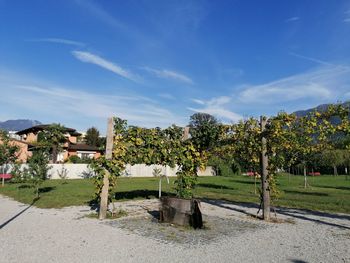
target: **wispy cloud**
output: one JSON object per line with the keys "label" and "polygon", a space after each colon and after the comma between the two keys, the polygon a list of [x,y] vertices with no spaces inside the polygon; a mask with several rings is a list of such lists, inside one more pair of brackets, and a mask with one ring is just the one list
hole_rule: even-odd
{"label": "wispy cloud", "polygon": [[285,22],[292,22],[300,20],[300,17],[296,16],[292,17],[291,17],[285,20]]}
{"label": "wispy cloud", "polygon": [[318,59],[311,57],[301,55],[293,52],[289,52],[289,56],[290,55],[303,59],[317,63],[322,65],[329,66],[335,66],[335,65],[329,62]]}
{"label": "wispy cloud", "polygon": [[176,97],[168,93],[161,93],[157,95],[159,96],[158,97],[169,100],[176,100]]}
{"label": "wispy cloud", "polygon": [[345,18],[343,20],[344,23],[350,23],[350,9],[344,12],[345,16]]}
{"label": "wispy cloud", "polygon": [[183,82],[189,84],[194,84],[193,80],[189,77],[184,74],[172,70],[162,69],[156,69],[148,67],[143,67],[142,69],[146,70],[147,72],[151,73],[160,78],[172,79],[174,80]]}
{"label": "wispy cloud", "polygon": [[125,29],[127,27],[126,26],[109,13],[96,3],[92,1],[86,0],[75,0],[76,3],[81,7],[85,9],[98,19],[114,27],[121,29]]}
{"label": "wispy cloud", "polygon": [[215,116],[221,119],[232,122],[236,122],[243,118],[241,115],[236,113],[229,110],[227,106],[232,100],[232,98],[227,96],[221,96],[207,101],[195,99],[192,99],[192,101],[202,106],[203,107],[188,107],[189,110],[196,112],[201,112],[210,114]]}
{"label": "wispy cloud", "polygon": [[244,103],[271,104],[278,104],[283,105],[283,102],[303,100],[311,100],[320,103],[326,101],[331,101],[344,94],[345,85],[350,81],[350,68],[346,67],[329,66],[317,68],[308,72],[295,75],[260,85],[250,86],[245,87],[239,95],[239,102]]}
{"label": "wispy cloud", "polygon": [[94,64],[112,72],[118,75],[128,79],[136,82],[140,81],[140,78],[129,71],[123,68],[117,64],[109,61],[97,55],[88,52],[80,51],[72,51],[73,56],[82,62]]}
{"label": "wispy cloud", "polygon": [[0,107],[1,111],[12,112],[17,118],[24,117],[23,114],[29,114],[31,118],[38,116],[39,120],[46,122],[60,122],[78,129],[84,129],[96,125],[105,129],[106,118],[112,116],[117,116],[128,120],[130,124],[148,127],[166,127],[174,123],[181,125],[185,124],[185,119],[173,113],[156,102],[148,98],[132,94],[126,95],[116,95],[111,92],[105,93],[101,92],[95,93],[68,87],[63,87],[45,83],[38,80],[33,81],[18,77],[14,78],[6,78],[0,75],[0,86],[7,87],[2,93],[0,100]]}
{"label": "wispy cloud", "polygon": [[82,47],[86,45],[85,43],[80,42],[67,39],[59,38],[42,38],[38,39],[32,39],[27,41],[40,42],[46,42],[62,44],[75,46],[78,47]]}

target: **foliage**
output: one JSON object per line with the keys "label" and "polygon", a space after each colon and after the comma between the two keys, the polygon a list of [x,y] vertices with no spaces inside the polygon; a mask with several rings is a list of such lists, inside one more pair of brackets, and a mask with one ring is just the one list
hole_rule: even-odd
{"label": "foliage", "polygon": [[208,161],[208,166],[210,166],[214,168],[217,176],[226,176],[224,177],[232,176],[235,174],[240,174],[241,172],[239,164],[236,163],[233,157],[234,156],[229,155],[223,156],[225,157],[220,157],[216,155],[212,155]]}
{"label": "foliage", "polygon": [[27,182],[29,182],[35,190],[36,196],[39,199],[40,195],[39,189],[41,184],[47,179],[48,179],[48,171],[52,168],[48,165],[49,163],[49,158],[47,152],[41,149],[42,150],[38,150],[34,151],[32,157],[29,158],[28,163],[28,170],[27,168],[25,172],[26,174]]}
{"label": "foliage", "polygon": [[86,132],[85,138],[86,144],[92,146],[101,147],[103,144],[103,140],[104,139],[100,138],[100,134],[99,130],[95,127],[90,127]]}
{"label": "foliage", "polygon": [[46,149],[47,150],[51,151],[52,155],[51,159],[53,163],[56,163],[58,154],[63,149],[63,145],[66,141],[67,140],[65,136],[66,130],[66,128],[60,124],[55,124],[55,123],[50,125],[38,134],[38,146]]}
{"label": "foliage", "polygon": [[108,197],[108,202],[112,201],[112,191],[116,185],[116,180],[122,173],[127,163],[127,158],[126,152],[127,148],[125,143],[122,139],[127,127],[127,122],[119,118],[114,118],[114,135],[113,148],[112,159],[108,159],[104,156],[92,161],[89,166],[95,173],[94,179],[94,183],[96,188],[94,195],[94,199],[96,202],[100,202],[100,197],[103,186],[103,178],[107,172],[109,178]]}
{"label": "foliage", "polygon": [[5,131],[0,130],[0,166],[2,166],[6,164],[14,163],[16,161],[17,157],[17,153],[19,149],[20,148],[12,143],[11,143],[10,139]]}
{"label": "foliage", "polygon": [[70,156],[65,162],[67,163],[82,164],[88,164],[92,162],[92,159],[90,158],[80,158],[80,157],[76,155],[74,155]]}
{"label": "foliage", "polygon": [[198,168],[203,168],[206,156],[205,152],[201,155],[196,149],[190,140],[184,141],[182,137],[183,133],[183,129],[176,126],[172,126],[166,129],[155,128],[149,129],[132,126],[128,127],[126,121],[115,117],[114,133],[115,131],[114,139],[113,156],[111,160],[107,160],[102,157],[92,163],[91,166],[96,174],[96,198],[98,199],[102,189],[103,183],[103,178],[106,171],[109,173],[110,184],[110,188],[114,187],[116,183],[116,177],[120,176],[125,168],[126,164],[136,164],[143,163],[147,165],[157,164],[156,165],[175,167],[176,165],[180,168],[177,174],[176,186],[175,188],[179,197],[186,198],[192,197],[192,190],[195,184]]}
{"label": "foliage", "polygon": [[211,150],[217,143],[219,138],[220,132],[220,125],[215,117],[209,114],[205,113],[195,113],[190,117],[190,121],[189,125],[190,129],[191,140],[197,149],[202,153],[202,152]]}

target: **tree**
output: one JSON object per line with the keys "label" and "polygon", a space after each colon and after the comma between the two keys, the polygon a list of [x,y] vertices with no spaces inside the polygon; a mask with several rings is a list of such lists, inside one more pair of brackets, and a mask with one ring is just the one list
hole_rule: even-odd
{"label": "tree", "polygon": [[46,148],[50,150],[51,150],[52,156],[52,161],[53,163],[57,163],[57,157],[59,152],[62,151],[63,145],[67,140],[65,136],[66,130],[66,128],[60,124],[51,124],[46,128],[38,135],[40,139],[38,147],[39,146]]}
{"label": "tree", "polygon": [[337,167],[346,163],[346,157],[344,153],[344,150],[336,149],[333,150],[327,150],[322,153],[322,159],[324,163],[323,162],[324,165],[333,167],[333,174],[334,176],[338,175],[338,172]]}
{"label": "tree", "polygon": [[39,189],[44,180],[48,179],[48,171],[52,168],[48,165],[49,161],[48,154],[46,150],[44,148],[34,151],[32,156],[28,161],[28,168],[26,171],[26,176],[28,180],[33,186],[35,189],[36,198],[40,198],[40,193]]}
{"label": "tree", "polygon": [[205,113],[195,113],[190,117],[190,121],[189,125],[190,129],[189,131],[191,136],[191,140],[198,150],[202,153],[202,152],[211,150],[216,144],[219,138],[220,132],[220,125],[217,119],[213,116],[209,114]]}
{"label": "tree", "polygon": [[[191,198],[193,189],[196,181],[197,169],[203,168],[204,164],[202,156],[195,147],[191,140],[183,140],[183,128],[173,126],[163,130],[159,128],[148,129],[132,126],[127,127],[127,122],[119,118],[114,118],[114,138],[112,159],[102,157],[92,162],[90,166],[95,172],[96,198],[100,203],[100,213],[99,218],[103,220],[106,216],[108,202],[111,201],[110,189],[116,185],[116,178],[121,175],[127,164],[136,164],[143,163],[149,166],[153,164],[174,167],[178,165],[179,169],[175,183],[176,185],[175,189],[178,197],[185,198]],[[109,199],[107,197],[109,192]]]}
{"label": "tree", "polygon": [[100,133],[98,129],[94,127],[90,127],[86,132],[85,139],[87,145],[93,146],[97,146],[97,147],[101,146],[101,143],[102,141],[100,137]]}
{"label": "tree", "polygon": [[[11,143],[10,139],[5,131],[0,130],[0,167],[2,167],[2,173],[4,173],[4,165],[13,163],[16,161],[17,157],[17,153],[19,149],[19,147]],[[4,186],[4,177],[2,180],[2,186]]]}

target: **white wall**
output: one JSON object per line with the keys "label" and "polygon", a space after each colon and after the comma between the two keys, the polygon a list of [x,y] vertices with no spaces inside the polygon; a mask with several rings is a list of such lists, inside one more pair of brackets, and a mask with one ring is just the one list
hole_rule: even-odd
{"label": "white wall", "polygon": [[[50,164],[51,169],[49,170],[48,174],[51,179],[61,179],[60,175],[66,175],[66,179],[79,179],[93,177],[94,173],[88,166],[87,164]],[[162,170],[162,174],[169,176],[176,176],[177,168],[173,168],[155,165],[148,166],[144,164],[138,164],[133,166],[127,165],[125,170],[122,176],[137,177],[153,177],[153,168],[159,168]],[[198,174],[200,176],[214,176],[215,174],[214,170],[209,166],[203,171],[199,171]],[[25,164],[21,165],[21,169],[27,168],[29,166]],[[10,173],[11,169],[8,169],[8,173]]]}

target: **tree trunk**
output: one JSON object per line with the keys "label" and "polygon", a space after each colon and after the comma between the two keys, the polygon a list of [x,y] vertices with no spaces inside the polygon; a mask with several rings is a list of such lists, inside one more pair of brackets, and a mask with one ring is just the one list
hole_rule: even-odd
{"label": "tree trunk", "polygon": [[102,190],[100,196],[100,201],[99,218],[100,220],[105,219],[107,215],[108,206],[108,202],[109,184],[109,172],[107,171],[106,170],[104,176],[103,181],[103,185]]}
{"label": "tree trunk", "polygon": [[52,159],[53,163],[57,163],[57,147],[55,146],[53,146],[52,151]]}
{"label": "tree trunk", "polygon": [[334,176],[335,176],[339,173],[337,173],[337,169],[336,165],[333,165]]}
{"label": "tree trunk", "polygon": [[[103,180],[103,185],[102,190],[100,194],[100,199],[99,218],[100,220],[105,219],[107,214],[108,207],[108,203],[109,183],[109,173],[110,172],[106,171],[105,172]],[[112,158],[113,144],[113,118],[109,118],[108,121],[107,127],[106,146],[106,154],[105,152],[106,159],[110,159]]]}
{"label": "tree trunk", "polygon": [[305,164],[303,169],[304,175],[304,188],[307,188],[307,173],[306,166]]}
{"label": "tree trunk", "polygon": [[[268,166],[267,147],[267,142],[265,137],[263,136],[261,140],[262,148],[260,164],[261,162],[261,171],[262,193],[262,197],[263,219],[265,220],[270,220],[270,194],[268,176],[268,169],[267,171]],[[265,117],[261,116],[260,119],[260,124],[261,132],[264,132],[265,128],[267,122]]]}

